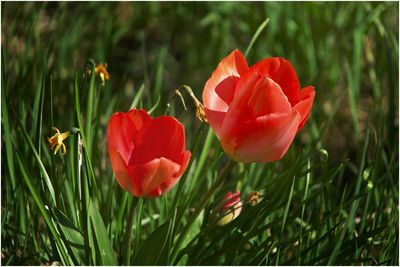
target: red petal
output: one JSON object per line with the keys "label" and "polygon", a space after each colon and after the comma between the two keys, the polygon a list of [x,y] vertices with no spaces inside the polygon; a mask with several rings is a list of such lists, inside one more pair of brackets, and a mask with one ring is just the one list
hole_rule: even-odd
{"label": "red petal", "polygon": [[228,106],[232,100],[234,95],[236,84],[240,76],[248,70],[248,66],[246,60],[239,50],[235,50],[222,60],[217,67],[209,79],[206,83],[203,92],[203,103],[205,107],[211,110],[218,111],[226,111],[228,108]]}
{"label": "red petal", "polygon": [[240,192],[233,193],[229,192],[225,195],[224,199],[226,202],[224,204],[222,209],[224,210],[233,206],[241,200],[240,197]]}
{"label": "red petal", "polygon": [[155,159],[151,161],[144,164],[134,165],[130,167],[130,173],[132,177],[137,177],[137,178],[139,182],[139,186],[140,195],[143,196],[148,196],[150,192],[148,190],[147,186],[151,181],[155,175],[159,168],[160,163],[160,159]]}
{"label": "red petal", "polygon": [[117,181],[122,188],[127,191],[136,196],[140,196],[143,194],[140,190],[140,185],[139,180],[135,177],[132,176],[129,169],[120,155],[115,149],[109,149],[109,154],[111,165]]}
{"label": "red petal", "polygon": [[[256,117],[258,117],[272,113],[286,113],[291,110],[291,106],[282,90],[280,86],[271,79],[265,76],[258,78],[258,75],[251,74],[250,77],[245,84],[238,84],[237,93],[234,100],[231,104],[228,111],[227,116],[230,116],[232,110],[236,113],[242,111],[249,112]],[[242,85],[241,89],[238,85]]]}
{"label": "red petal", "polygon": [[180,169],[178,173],[176,175],[177,179],[178,178],[183,174],[187,167],[189,163],[191,155],[191,152],[189,151],[185,151],[184,154]]}
{"label": "red petal", "polygon": [[183,125],[173,117],[169,116],[162,116],[154,119],[143,128],[138,135],[135,141],[135,148],[131,156],[130,165],[135,164],[143,164],[155,159],[163,157],[167,158],[179,164],[182,162],[185,148],[185,137]]}
{"label": "red petal", "polygon": [[121,156],[124,160],[126,164],[129,162],[130,155],[133,149],[134,145],[133,141],[137,131],[133,124],[126,114],[121,112],[117,112],[111,116],[108,126],[108,146],[109,150],[114,148]]}
{"label": "red petal", "polygon": [[184,156],[182,164],[181,164],[179,172],[178,172],[170,179],[165,180],[160,186],[159,188],[161,192],[165,193],[169,191],[179,180],[186,169],[190,160],[191,154],[191,152],[187,151],[184,154]]}
{"label": "red petal", "polygon": [[211,110],[205,107],[204,109],[209,123],[214,131],[217,137],[220,138],[221,134],[221,129],[222,123],[224,119],[226,112],[217,111]]}
{"label": "red petal", "polygon": [[265,76],[261,77],[256,73],[248,73],[240,81],[237,88],[237,93],[228,110],[226,117],[221,126],[221,139],[225,139],[229,137],[232,131],[235,132],[239,125],[265,115],[273,113],[287,113],[291,111],[291,106],[279,85],[269,78]]}
{"label": "red petal", "polygon": [[272,58],[268,58],[261,61],[252,66],[248,71],[257,71],[260,75],[269,77],[270,78],[280,85],[284,93],[293,107],[300,100],[299,93],[300,85],[295,71],[290,62],[282,58],[278,57],[274,57]]}
{"label": "red petal", "polygon": [[137,130],[141,129],[146,124],[152,120],[152,118],[145,110],[141,109],[131,109],[127,114],[129,118],[132,122]]}
{"label": "red petal", "polygon": [[298,111],[301,116],[301,121],[298,130],[299,131],[302,129],[307,120],[309,116],[310,112],[313,102],[315,94],[314,88],[311,86],[310,86],[303,88],[300,92],[300,102],[296,104],[293,108],[293,109]]}
{"label": "red petal", "polygon": [[138,165],[134,167],[134,172],[136,175],[141,177],[143,195],[148,196],[157,197],[161,195],[164,191],[162,187],[163,183],[169,183],[170,186],[173,186],[178,180],[176,176],[180,169],[180,165],[175,163],[172,161],[163,157],[153,160],[145,164]]}
{"label": "red petal", "polygon": [[127,165],[129,162],[130,156],[134,147],[134,141],[139,131],[145,124],[152,120],[145,110],[139,110],[133,109],[126,113],[120,112],[114,113],[111,117],[109,121],[108,128],[108,149],[114,148],[119,153],[124,160]]}
{"label": "red petal", "polygon": [[254,120],[244,121],[239,125],[237,125],[236,130],[231,132],[222,143],[223,146],[226,153],[236,160],[243,162],[271,162],[281,159],[286,152],[295,137],[300,121],[301,115],[296,111],[292,111],[285,114],[272,114],[259,117]]}

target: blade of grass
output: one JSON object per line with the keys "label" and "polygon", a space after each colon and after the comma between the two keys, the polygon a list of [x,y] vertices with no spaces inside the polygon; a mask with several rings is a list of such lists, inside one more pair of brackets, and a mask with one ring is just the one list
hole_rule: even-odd
{"label": "blade of grass", "polygon": [[52,212],[54,217],[60,228],[60,232],[63,234],[63,238],[66,242],[65,243],[70,255],[74,257],[74,264],[79,264],[77,265],[83,264],[81,257],[84,251],[84,244],[83,237],[81,233],[77,227],[70,221],[66,215],[56,208],[53,208]]}
{"label": "blade of grass", "polygon": [[124,251],[125,249],[124,258],[124,264],[126,265],[130,265],[130,261],[132,248],[131,241],[132,231],[135,214],[136,208],[139,201],[139,199],[135,197],[132,201],[131,206],[129,209],[128,220],[126,225],[125,238]]}
{"label": "blade of grass", "polygon": [[45,221],[48,226],[51,233],[57,245],[60,256],[63,264],[68,265],[73,264],[69,260],[68,253],[65,248],[61,240],[54,224],[51,218],[46,210],[44,203],[36,189],[33,182],[32,182],[30,177],[27,173],[26,169],[20,158],[17,152],[17,160],[22,176],[26,183],[30,191],[35,202],[44,218]]}
{"label": "blade of grass", "polygon": [[96,250],[99,255],[98,256],[102,265],[117,265],[109,239],[107,233],[103,220],[99,212],[99,209],[93,201],[89,201],[89,216],[95,239]]}
{"label": "blade of grass", "polygon": [[[12,191],[15,191],[16,187],[16,181],[14,165],[14,156],[13,152],[11,136],[12,136],[10,125],[8,110],[7,99],[5,93],[6,89],[4,69],[3,67],[2,70],[2,76],[1,103],[1,110],[2,110],[1,114],[3,127],[2,130],[2,134],[4,137],[5,152],[6,156],[5,158],[7,162],[7,168],[9,172],[10,177],[12,186]],[[2,56],[3,62],[4,67],[4,62],[4,56]]]}
{"label": "blade of grass", "polygon": [[[360,198],[353,201],[352,207],[349,215],[343,227],[338,240],[335,245],[334,250],[333,249],[330,259],[329,257],[328,265],[332,265],[334,264],[336,259],[340,252],[340,249],[346,233],[348,230],[351,234],[352,233],[354,228],[354,218],[360,202]],[[362,176],[364,169],[366,158],[367,150],[369,142],[369,131],[368,131],[366,136],[366,140],[365,140],[363,152],[362,151],[361,163],[358,171],[357,182],[354,194],[358,194],[360,190],[362,180]]]}
{"label": "blade of grass", "polygon": [[280,253],[280,247],[281,241],[286,224],[287,219],[290,207],[291,201],[293,196],[294,188],[296,177],[294,176],[289,194],[287,203],[285,208],[284,213],[281,230],[280,238],[279,238],[277,254],[276,259],[276,265],[279,265]]}
{"label": "blade of grass", "polygon": [[[296,265],[300,265],[300,250],[302,243],[302,234],[303,226],[301,226],[300,228],[299,239],[298,243],[299,241],[297,252],[296,261]],[[308,194],[309,183],[310,185],[311,172],[307,173],[306,182],[303,200],[304,202],[307,198]],[[304,203],[302,208],[301,215],[301,220],[302,222],[304,218],[305,208],[306,204]],[[308,159],[307,164],[307,169],[310,169],[311,167],[310,159]]]}
{"label": "blade of grass", "polygon": [[[85,142],[86,150],[88,151],[88,155],[90,156],[92,151],[91,149],[92,141],[92,124],[94,108],[95,82],[95,64],[93,60],[89,60],[88,63],[91,71],[89,79],[88,96],[87,104],[86,119],[86,125],[85,129],[86,133],[86,138]],[[82,130],[83,132],[83,128],[79,128]]]}
{"label": "blade of grass", "polygon": [[269,18],[266,18],[260,25],[255,33],[252,38],[245,52],[245,57],[247,57],[249,53],[255,42],[258,38],[261,33],[268,24],[269,22]]}
{"label": "blade of grass", "polygon": [[[157,94],[160,99],[161,95],[161,87],[163,83],[163,77],[164,65],[168,51],[168,47],[163,45],[160,49],[159,51],[157,63],[157,67],[155,79],[154,92],[153,91],[152,95],[157,96]],[[160,102],[159,101],[159,99],[157,99],[156,103]],[[155,106],[159,105],[157,104],[153,105]],[[154,101],[154,99],[151,100]]]}
{"label": "blade of grass", "polygon": [[[75,74],[75,81],[74,86],[75,90],[75,101],[76,113],[78,121],[79,128],[80,130],[79,134],[81,135],[82,139],[83,145],[85,148],[83,151],[85,157],[85,161],[86,171],[87,171],[90,183],[91,194],[95,197],[97,198],[98,193],[96,189],[97,189],[92,163],[91,162],[91,158],[89,154],[89,152],[87,148],[87,144],[88,144],[85,133],[82,129],[83,125],[80,106],[79,88],[78,81],[78,76],[79,75]],[[83,81],[85,78],[84,76]],[[83,83],[82,86],[83,88]]]}
{"label": "blade of grass", "polygon": [[32,120],[33,124],[32,131],[33,135],[32,139],[35,140],[38,138],[40,139],[40,136],[38,136],[38,133],[40,126],[38,123],[40,114],[40,105],[42,97],[43,91],[44,93],[45,81],[46,60],[44,60],[42,67],[41,79],[41,83],[39,85],[35,95],[33,108],[32,111]]}
{"label": "blade of grass", "polygon": [[51,197],[50,202],[50,206],[56,205],[56,201],[54,188],[45,168],[31,139],[17,114],[16,115],[19,126],[22,131],[23,135],[25,138],[31,149],[38,164],[48,189]]}
{"label": "blade of grass", "polygon": [[133,100],[131,104],[130,109],[135,108],[137,108],[138,105],[143,93],[144,89],[145,88],[144,83],[142,83],[138,90],[136,95]]}
{"label": "blade of grass", "polygon": [[159,104],[160,103],[161,95],[158,95],[158,96],[157,100],[155,104],[148,112],[150,114],[152,114]]}
{"label": "blade of grass", "polygon": [[177,256],[183,242],[189,230],[208,202],[217,189],[220,187],[225,178],[229,173],[234,164],[233,160],[229,160],[215,181],[208,190],[207,192],[196,207],[194,212],[181,232],[176,242],[171,254],[171,262],[175,262]]}
{"label": "blade of grass", "polygon": [[[182,191],[184,187],[185,181],[187,180],[188,174],[194,160],[194,157],[192,156],[189,163],[187,167],[187,171],[184,173],[178,184],[178,187],[174,195],[170,211],[170,215],[173,214],[173,213],[176,208],[177,203],[182,193]],[[198,154],[197,153],[198,149],[201,135],[202,135],[204,128],[204,124],[202,124],[200,128],[198,130],[192,144],[190,151],[192,151],[192,155]]]}
{"label": "blade of grass", "polygon": [[135,223],[134,228],[135,226],[134,249],[134,258],[136,258],[136,255],[139,249],[140,239],[141,235],[142,219],[144,207],[144,199],[140,197],[135,218]]}
{"label": "blade of grass", "polygon": [[45,94],[45,83],[46,65],[47,67],[46,59],[43,66],[42,74],[41,87],[40,89],[41,93],[39,117],[37,141],[38,152],[39,158],[41,155],[41,149],[42,135],[42,131],[43,113],[43,109]]}

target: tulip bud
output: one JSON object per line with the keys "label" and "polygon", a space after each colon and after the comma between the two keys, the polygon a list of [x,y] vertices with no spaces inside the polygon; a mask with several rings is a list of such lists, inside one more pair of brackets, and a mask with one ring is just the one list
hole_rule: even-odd
{"label": "tulip bud", "polygon": [[238,217],[241,212],[242,208],[242,203],[240,199],[240,192],[237,192],[233,194],[229,191],[225,196],[221,204],[220,213],[220,218],[217,223],[220,226],[226,225]]}

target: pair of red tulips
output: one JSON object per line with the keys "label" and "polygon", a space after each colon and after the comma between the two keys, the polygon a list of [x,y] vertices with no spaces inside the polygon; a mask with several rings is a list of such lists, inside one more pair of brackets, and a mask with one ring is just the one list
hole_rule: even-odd
{"label": "pair of red tulips", "polygon": [[[296,73],[292,66],[287,60],[277,57],[264,59],[249,68],[245,59],[239,50],[235,50],[221,61],[205,85],[203,92],[203,103],[208,121],[221,143],[224,150],[232,159],[243,162],[271,162],[281,159],[288,149],[298,131],[303,127],[309,116],[315,93],[312,85],[301,89]],[[113,171],[121,187],[136,196],[146,196],[157,197],[172,188],[177,182],[187,167],[191,155],[191,151],[185,151],[185,135],[183,126],[176,118],[169,116],[161,116],[153,119],[145,110],[133,109],[126,113],[117,112],[110,118],[108,130],[108,149]]]}

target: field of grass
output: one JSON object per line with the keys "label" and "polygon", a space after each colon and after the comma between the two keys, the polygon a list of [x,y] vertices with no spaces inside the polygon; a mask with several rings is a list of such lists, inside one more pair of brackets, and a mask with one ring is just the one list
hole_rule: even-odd
{"label": "field of grass", "polygon": [[[1,2],[1,11],[1,265],[47,265],[57,262],[66,265],[399,265],[399,50],[399,4],[395,2],[150,2],[77,3],[55,2]],[[200,202],[228,160],[210,127],[196,119],[194,105],[186,91],[181,90],[187,111],[174,91],[183,84],[189,85],[200,100],[205,83],[220,60],[236,48],[245,53],[253,37],[254,42],[247,56],[249,66],[266,57],[281,56],[292,62],[302,86],[314,85],[316,94],[310,117],[282,160],[272,163],[236,163],[227,171],[223,185],[202,208]],[[113,175],[107,151],[107,124],[112,113],[136,107],[152,111],[152,116],[164,115],[170,103],[169,113],[185,124],[186,148],[192,151],[191,162],[179,183],[169,192],[156,199],[138,199],[121,189]],[[213,223],[212,212],[227,191],[240,191],[245,204],[239,217],[223,227]],[[53,125],[64,132],[76,126],[81,131],[65,141],[68,153],[53,155],[46,138],[53,135]],[[94,63],[108,63],[110,78],[103,87],[93,70]],[[260,202],[255,207],[246,203],[247,196],[254,191],[261,192]],[[134,228],[126,227],[132,218]]]}

